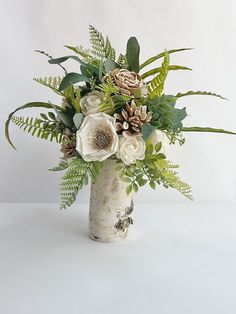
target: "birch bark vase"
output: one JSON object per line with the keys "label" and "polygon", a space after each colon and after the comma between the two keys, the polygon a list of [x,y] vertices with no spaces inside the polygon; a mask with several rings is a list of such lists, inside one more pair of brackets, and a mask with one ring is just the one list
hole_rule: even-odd
{"label": "birch bark vase", "polygon": [[132,217],[133,205],[132,194],[127,195],[126,192],[127,183],[120,180],[118,173],[115,169],[116,160],[109,159],[104,162],[104,165],[95,183],[91,183],[91,186],[89,220],[89,235],[91,239],[101,242],[114,242],[125,239],[130,232],[133,222]]}

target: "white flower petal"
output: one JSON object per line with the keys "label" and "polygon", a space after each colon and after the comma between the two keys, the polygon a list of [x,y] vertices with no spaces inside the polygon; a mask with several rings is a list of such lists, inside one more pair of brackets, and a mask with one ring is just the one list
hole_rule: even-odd
{"label": "white flower petal", "polygon": [[[85,117],[82,124],[80,128],[77,132],[77,141],[76,150],[78,151],[85,161],[102,161],[106,159],[117,152],[119,138],[115,130],[115,119],[107,114],[99,112],[101,113],[91,114]],[[110,136],[110,140],[112,141],[109,145],[107,149],[96,148],[93,143],[93,137],[97,130],[108,130]]]}
{"label": "white flower petal", "polygon": [[146,147],[145,142],[141,136],[137,135],[133,135],[131,136],[122,136],[119,141],[119,146],[117,156],[119,158],[126,164],[132,164],[136,162],[136,160],[143,160],[145,156],[145,151]]}

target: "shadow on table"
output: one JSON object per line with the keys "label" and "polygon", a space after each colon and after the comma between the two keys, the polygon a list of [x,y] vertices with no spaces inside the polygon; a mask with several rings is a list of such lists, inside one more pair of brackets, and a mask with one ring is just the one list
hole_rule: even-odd
{"label": "shadow on table", "polygon": [[57,210],[53,203],[51,208],[49,203],[47,208],[44,203],[41,208],[39,204],[36,209],[34,204],[32,204],[32,209],[28,203],[27,205],[27,209],[22,208],[21,210],[18,210],[17,215],[14,219],[14,224],[21,228],[22,227],[29,231],[33,229],[35,234],[36,230],[42,234],[43,231],[53,233],[60,236],[73,238],[82,240],[88,240],[88,211],[86,214],[84,207],[79,211],[78,209],[62,210]]}

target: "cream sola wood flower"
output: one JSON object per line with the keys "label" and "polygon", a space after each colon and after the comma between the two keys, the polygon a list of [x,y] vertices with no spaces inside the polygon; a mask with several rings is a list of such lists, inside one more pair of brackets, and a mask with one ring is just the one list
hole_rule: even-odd
{"label": "cream sola wood flower", "polygon": [[138,160],[143,160],[145,157],[145,153],[146,145],[144,140],[141,135],[130,135],[124,134],[124,135],[120,137],[118,150],[117,155],[118,158],[122,160],[124,164],[129,165],[129,164],[133,164]]}
{"label": "cream sola wood flower", "polygon": [[162,143],[161,150],[158,152],[165,154],[168,152],[168,148],[170,144],[170,142],[165,132],[164,132],[160,130],[155,130],[150,136],[148,139],[152,144],[154,146],[160,142]]}
{"label": "cream sola wood flower", "polygon": [[91,114],[85,117],[80,128],[79,129],[76,134],[76,149],[85,161],[102,161],[106,159],[117,152],[119,138],[115,130],[115,119],[112,117],[104,113],[98,113],[94,114]]}
{"label": "cream sola wood flower", "polygon": [[148,91],[146,85],[139,74],[135,72],[127,70],[128,69],[119,69],[117,68],[109,73],[103,77],[103,81],[106,82],[110,77],[114,83],[119,89],[120,93],[126,95],[130,96],[135,94],[135,92],[139,89],[141,93],[142,96],[146,97],[148,93]]}
{"label": "cream sola wood flower", "polygon": [[104,96],[102,92],[96,91],[94,91],[89,93],[81,99],[80,104],[81,109],[82,113],[86,116],[90,114],[100,113],[99,112],[99,105],[102,101]]}

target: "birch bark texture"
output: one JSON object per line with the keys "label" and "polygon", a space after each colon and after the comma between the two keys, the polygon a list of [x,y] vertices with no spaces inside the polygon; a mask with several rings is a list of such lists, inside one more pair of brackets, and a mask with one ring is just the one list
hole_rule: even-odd
{"label": "birch bark texture", "polygon": [[127,196],[126,191],[127,183],[120,180],[118,172],[115,169],[116,160],[112,159],[109,159],[104,162],[104,165],[95,183],[91,183],[91,186],[89,220],[89,237],[93,240],[101,242],[114,242],[125,239],[130,233],[133,223],[132,215],[133,209],[133,198],[132,193]]}

